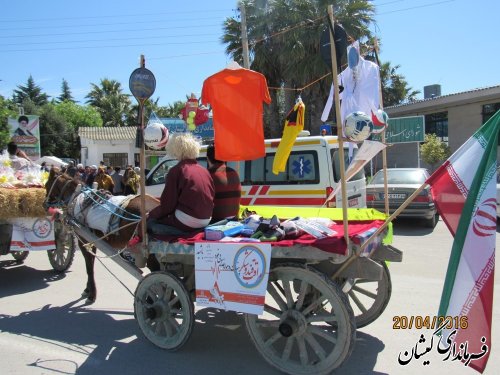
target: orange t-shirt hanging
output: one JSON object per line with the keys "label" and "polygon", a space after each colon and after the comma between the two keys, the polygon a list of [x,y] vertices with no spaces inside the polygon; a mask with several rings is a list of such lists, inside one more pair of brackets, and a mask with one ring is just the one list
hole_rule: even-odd
{"label": "orange t-shirt hanging", "polygon": [[260,73],[251,70],[240,68],[242,69],[225,69],[207,78],[204,82],[202,92],[202,103],[206,104],[210,103],[213,111],[214,140],[217,160],[232,161],[253,160],[265,156],[263,124],[263,102],[269,104],[271,101],[265,77]]}

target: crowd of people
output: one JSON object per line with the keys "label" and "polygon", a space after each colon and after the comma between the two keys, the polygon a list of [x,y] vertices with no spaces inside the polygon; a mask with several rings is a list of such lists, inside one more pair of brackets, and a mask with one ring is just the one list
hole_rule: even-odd
{"label": "crowd of people", "polygon": [[133,167],[129,164],[123,172],[120,166],[113,167],[104,165],[102,162],[99,167],[95,165],[85,166],[82,164],[73,165],[75,164],[71,162],[61,168],[62,171],[79,180],[86,186],[92,188],[96,182],[97,189],[109,191],[115,195],[124,195],[137,194],[139,190],[140,180],[140,171],[139,167]]}

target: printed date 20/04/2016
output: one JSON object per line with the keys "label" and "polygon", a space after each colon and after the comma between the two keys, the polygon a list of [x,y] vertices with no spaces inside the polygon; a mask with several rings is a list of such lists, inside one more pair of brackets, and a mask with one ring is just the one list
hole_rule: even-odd
{"label": "printed date 20/04/2016", "polygon": [[440,327],[448,329],[466,329],[468,326],[468,316],[445,316],[447,317],[439,316],[410,316],[402,315],[400,316],[393,316],[393,329],[432,329],[436,329]]}

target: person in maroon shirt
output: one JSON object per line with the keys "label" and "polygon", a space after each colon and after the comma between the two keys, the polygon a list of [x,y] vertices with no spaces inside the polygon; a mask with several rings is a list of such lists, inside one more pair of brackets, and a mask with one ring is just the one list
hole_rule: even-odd
{"label": "person in maroon shirt", "polygon": [[165,186],[160,199],[160,205],[149,212],[147,223],[148,231],[153,234],[166,235],[182,235],[205,227],[210,223],[214,204],[214,184],[209,172],[196,162],[199,152],[200,146],[191,133],[182,133],[172,137],[167,144],[166,150],[167,154],[177,159],[179,163],[170,169],[166,178]]}
{"label": "person in maroon shirt", "polygon": [[241,192],[241,182],[237,171],[232,168],[227,166],[225,162],[215,158],[215,148],[213,144],[208,146],[207,151],[207,159],[208,169],[214,183],[215,192],[214,207],[212,215],[212,223],[231,218],[238,217],[240,204]]}

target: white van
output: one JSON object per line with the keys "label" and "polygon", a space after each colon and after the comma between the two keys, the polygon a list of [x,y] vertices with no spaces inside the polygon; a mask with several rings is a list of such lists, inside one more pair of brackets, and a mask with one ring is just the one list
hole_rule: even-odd
{"label": "white van", "polygon": [[[272,173],[272,166],[280,139],[273,139],[265,140],[266,157],[250,161],[230,162],[227,164],[239,172],[242,188],[241,205],[301,206],[318,207],[323,206],[328,196],[339,182],[340,178],[338,141],[336,136],[308,136],[297,138],[289,156],[285,172],[276,175]],[[166,156],[156,165],[152,168],[146,179],[146,192],[151,195],[159,197],[163,191],[165,180],[165,173],[178,162]],[[366,208],[366,183],[364,171],[360,170],[347,184],[348,203],[349,207]],[[327,207],[340,207],[342,203],[341,194],[337,194],[335,198],[326,204]],[[198,162],[206,168],[206,146],[202,146]],[[344,144],[345,168],[347,169],[349,158],[348,144]],[[354,146],[352,158],[357,153],[357,145]]]}

